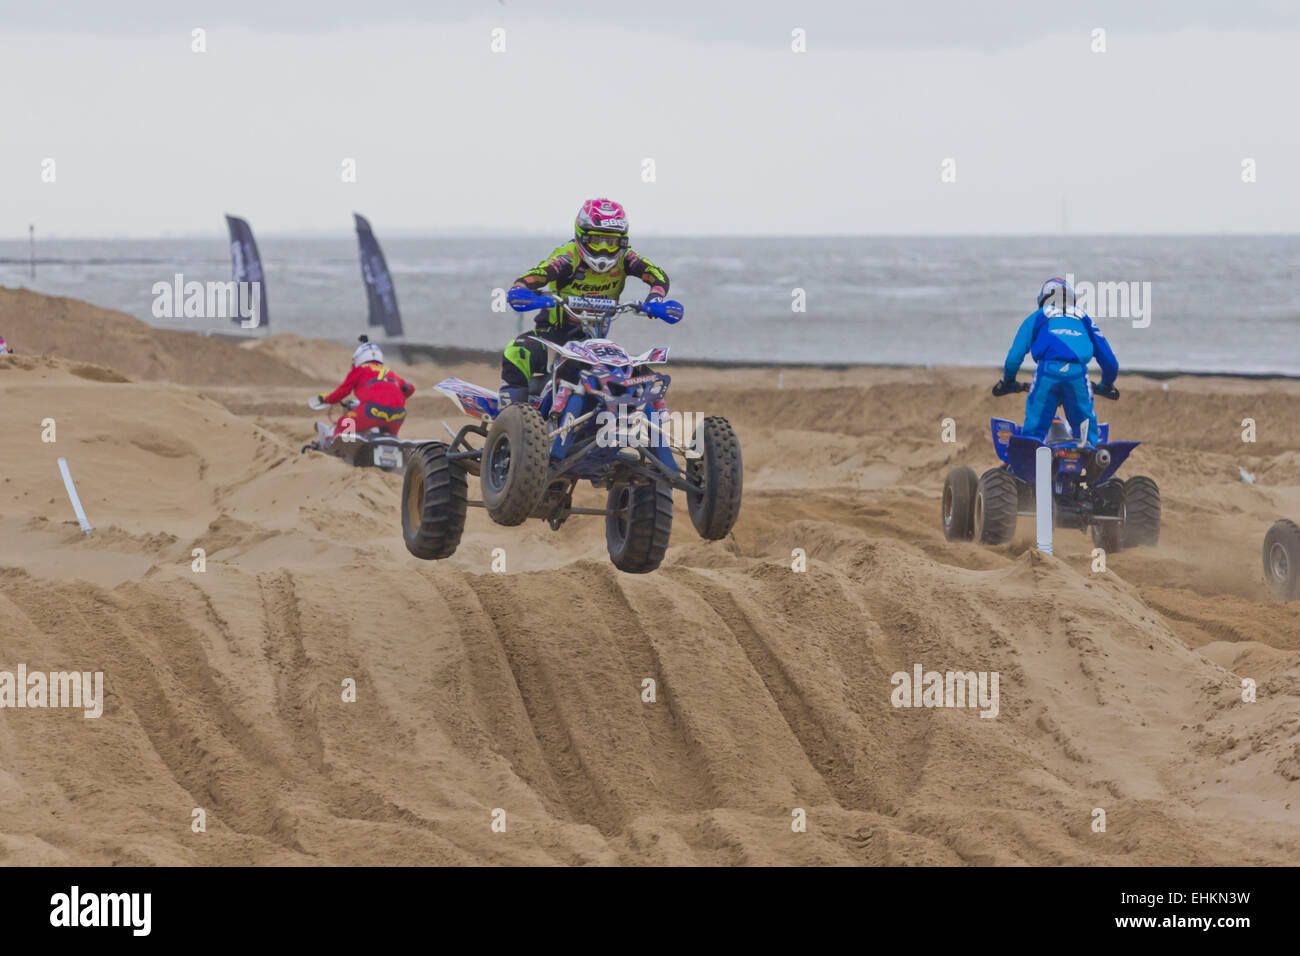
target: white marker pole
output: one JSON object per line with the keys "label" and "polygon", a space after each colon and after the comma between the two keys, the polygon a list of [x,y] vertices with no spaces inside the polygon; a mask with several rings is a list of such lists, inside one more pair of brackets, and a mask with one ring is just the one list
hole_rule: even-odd
{"label": "white marker pole", "polygon": [[83,533],[88,534],[93,530],[87,518],[74,486],[65,457],[57,460],[66,490]]}
{"label": "white marker pole", "polygon": [[1051,462],[1052,451],[1050,447],[1043,445],[1036,450],[1035,463],[1036,515],[1037,549],[1042,552],[1052,555],[1052,495]]}

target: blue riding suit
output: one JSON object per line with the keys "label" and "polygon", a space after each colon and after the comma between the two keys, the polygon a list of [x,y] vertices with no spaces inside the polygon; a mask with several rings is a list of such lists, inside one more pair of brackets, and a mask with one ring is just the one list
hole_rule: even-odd
{"label": "blue riding suit", "polygon": [[1041,440],[1046,437],[1058,405],[1063,407],[1072,432],[1078,438],[1083,421],[1088,421],[1087,437],[1090,443],[1096,440],[1098,424],[1093,405],[1092,387],[1087,377],[1088,362],[1095,357],[1101,371],[1101,386],[1110,386],[1118,375],[1118,363],[1108,342],[1089,316],[1072,306],[1063,311],[1056,305],[1032,312],[1022,323],[1007,356],[1004,368],[1004,379],[1013,382],[1027,353],[1032,353],[1037,365],[1031,389],[1026,400],[1025,419],[1021,434]]}

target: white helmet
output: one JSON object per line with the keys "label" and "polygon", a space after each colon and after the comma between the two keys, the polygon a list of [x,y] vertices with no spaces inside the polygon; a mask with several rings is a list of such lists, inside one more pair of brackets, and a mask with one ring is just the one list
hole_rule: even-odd
{"label": "white helmet", "polygon": [[383,362],[382,352],[378,345],[369,341],[366,335],[359,336],[360,344],[354,352],[352,362],[353,368],[367,362]]}
{"label": "white helmet", "polygon": [[1045,306],[1054,307],[1056,311],[1065,312],[1072,310],[1076,306],[1077,300],[1075,291],[1067,280],[1059,277],[1052,277],[1042,284],[1036,303],[1041,310]]}

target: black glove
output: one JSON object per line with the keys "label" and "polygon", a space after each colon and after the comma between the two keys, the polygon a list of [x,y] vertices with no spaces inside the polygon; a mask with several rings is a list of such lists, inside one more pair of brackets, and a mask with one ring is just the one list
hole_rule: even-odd
{"label": "black glove", "polygon": [[649,292],[645,297],[642,304],[644,305],[656,302],[662,302],[665,298],[663,294],[656,292]]}
{"label": "black glove", "polygon": [[999,397],[1016,392],[1021,390],[1021,386],[1013,380],[1001,379],[992,387],[992,393],[995,397]]}
{"label": "black glove", "polygon": [[1093,386],[1094,395],[1112,400],[1117,400],[1120,394],[1118,389],[1112,384],[1104,384],[1100,383]]}

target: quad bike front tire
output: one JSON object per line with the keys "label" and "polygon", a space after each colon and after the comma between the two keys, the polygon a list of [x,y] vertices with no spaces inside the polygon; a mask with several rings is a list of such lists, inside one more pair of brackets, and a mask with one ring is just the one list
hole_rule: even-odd
{"label": "quad bike front tire", "polygon": [[1291,601],[1300,596],[1300,526],[1288,519],[1280,519],[1272,525],[1266,534],[1263,546],[1263,564],[1266,581],[1278,597],[1284,601]]}
{"label": "quad bike front tire", "polygon": [[1160,494],[1156,482],[1146,476],[1136,476],[1124,481],[1124,519],[1120,536],[1120,543],[1124,549],[1142,546],[1154,546],[1158,544],[1161,520]]}
{"label": "quad bike front tire", "polygon": [[1015,478],[1009,471],[1002,469],[991,469],[979,479],[976,489],[972,519],[973,536],[981,544],[995,546],[1010,542],[1014,536],[1019,512],[1019,493]]}
{"label": "quad bike front tire", "polygon": [[704,419],[696,436],[696,448],[702,454],[696,458],[687,458],[687,479],[701,487],[701,492],[687,492],[688,511],[697,531],[705,540],[718,540],[726,537],[735,525],[740,511],[743,486],[743,466],[740,442],[728,420],[714,415]]}
{"label": "quad bike front tire", "polygon": [[667,481],[657,481],[652,484],[638,485],[616,485],[608,492],[606,524],[607,549],[612,563],[626,573],[648,573],[657,569],[665,556],[671,533],[673,514],[672,486]]}
{"label": "quad bike front tire", "polygon": [[965,465],[950,469],[944,484],[941,512],[942,527],[946,539],[950,541],[969,541],[973,536],[973,518],[974,502],[978,480],[973,470]]}
{"label": "quad bike front tire", "polygon": [[537,409],[527,403],[512,403],[504,408],[490,426],[483,446],[480,464],[480,485],[483,502],[490,518],[499,525],[513,526],[521,524],[538,508],[546,491],[549,462],[549,447],[545,423]]}
{"label": "quad bike front tire", "polygon": [[465,525],[467,506],[467,483],[464,471],[457,463],[446,457],[447,447],[443,442],[428,442],[410,451],[404,477],[402,500],[402,520],[404,541],[408,551],[417,558],[432,560],[450,557],[458,547]]}

